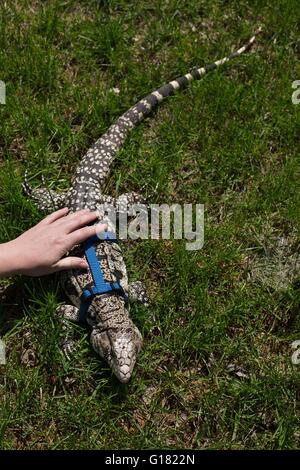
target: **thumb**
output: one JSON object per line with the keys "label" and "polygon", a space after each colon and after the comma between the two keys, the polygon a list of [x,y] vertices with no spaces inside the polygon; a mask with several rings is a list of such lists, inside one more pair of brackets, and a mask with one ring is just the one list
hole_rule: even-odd
{"label": "thumb", "polygon": [[88,269],[88,264],[84,259],[77,257],[65,257],[53,265],[53,272],[71,269]]}

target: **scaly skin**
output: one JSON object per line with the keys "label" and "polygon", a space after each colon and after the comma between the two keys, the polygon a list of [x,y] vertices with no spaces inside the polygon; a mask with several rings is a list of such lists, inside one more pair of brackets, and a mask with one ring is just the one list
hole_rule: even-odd
{"label": "scaly skin", "polygon": [[[77,169],[74,181],[69,191],[63,194],[59,194],[44,188],[36,190],[31,190],[26,183],[25,189],[35,201],[40,209],[50,212],[62,206],[68,206],[72,212],[85,208],[95,210],[105,203],[123,207],[126,202],[130,203],[137,202],[139,196],[133,195],[122,196],[117,200],[103,194],[101,190],[109,173],[111,164],[115,155],[120,149],[130,131],[140,122],[165,98],[186,85],[191,81],[200,79],[208,72],[239,56],[253,45],[255,38],[255,34],[248,43],[227,57],[195,70],[164,85],[148,95],[122,115],[94,145],[86,153]],[[87,321],[92,328],[91,341],[94,348],[108,363],[121,382],[127,382],[130,377],[139,351],[141,347],[141,335],[130,319],[128,309],[122,298],[116,294],[108,295],[98,295],[93,299],[88,312]],[[59,316],[78,321],[78,308],[80,304],[80,296],[87,283],[92,281],[91,274],[78,271],[68,271],[60,275],[63,288],[74,306],[67,306],[59,308]],[[98,256],[106,256],[100,261],[107,280],[118,278],[125,292],[129,292],[126,269],[119,247],[114,243],[102,241],[95,244]],[[134,298],[144,297],[137,292]],[[68,350],[68,340],[65,344]]]}
{"label": "scaly skin", "polygon": [[[103,359],[105,359],[119,380],[124,383],[129,380],[139,351],[142,343],[142,337],[139,331],[130,319],[128,310],[126,307],[124,298],[118,295],[102,295],[94,297],[89,307],[86,318],[87,323],[92,327],[91,338],[91,342],[94,349]],[[114,282],[119,281],[126,295],[129,295],[128,281],[125,264],[118,244],[113,242],[104,242],[94,244],[97,256],[100,260],[101,268],[105,281],[110,282]],[[82,292],[82,286],[87,286],[93,282],[90,272],[75,270],[61,273],[61,283],[64,290],[73,304],[71,307],[73,316],[74,312],[79,314],[80,301],[80,296]],[[64,346],[67,350],[70,344],[65,342]],[[74,320],[80,320],[71,316],[64,314]],[[76,249],[76,256],[80,255],[80,251]]]}

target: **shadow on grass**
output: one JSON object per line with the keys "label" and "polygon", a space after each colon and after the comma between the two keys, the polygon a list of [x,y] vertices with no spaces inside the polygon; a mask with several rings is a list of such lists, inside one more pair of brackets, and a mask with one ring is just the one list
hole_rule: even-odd
{"label": "shadow on grass", "polygon": [[23,317],[25,309],[28,307],[30,300],[25,294],[25,288],[24,283],[21,278],[16,278],[12,283],[2,289],[0,295],[0,336],[2,336],[9,332],[15,325],[16,321],[20,320]]}

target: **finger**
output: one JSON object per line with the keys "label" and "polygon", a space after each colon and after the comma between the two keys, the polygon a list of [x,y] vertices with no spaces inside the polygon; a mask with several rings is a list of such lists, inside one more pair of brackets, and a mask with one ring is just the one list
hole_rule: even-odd
{"label": "finger", "polygon": [[70,233],[78,229],[83,226],[87,225],[94,221],[98,218],[98,214],[96,212],[86,211],[79,211],[75,214],[72,214],[65,219],[62,223],[65,229],[66,229],[66,233]]}
{"label": "finger", "polygon": [[70,213],[67,218],[69,220],[71,220],[81,215],[88,214],[92,212],[92,210],[91,212],[88,208],[84,208],[86,209],[83,209]]}
{"label": "finger", "polygon": [[88,264],[84,259],[77,257],[66,257],[60,260],[52,266],[52,272],[54,272],[71,269],[86,269],[88,268]]}
{"label": "finger", "polygon": [[83,209],[78,211],[70,213],[69,213],[63,218],[61,218],[56,221],[56,225],[66,226],[73,221],[77,219],[83,215],[89,214],[92,212],[88,209]]}
{"label": "finger", "polygon": [[68,236],[67,240],[67,244],[68,244],[66,249],[69,250],[74,246],[81,243],[90,237],[95,235],[106,230],[107,230],[107,224],[96,224],[92,226],[86,226],[74,231]]}
{"label": "finger", "polygon": [[57,220],[65,216],[69,211],[70,210],[66,207],[63,208],[58,210],[50,214],[39,222],[39,224],[48,224],[52,223]]}

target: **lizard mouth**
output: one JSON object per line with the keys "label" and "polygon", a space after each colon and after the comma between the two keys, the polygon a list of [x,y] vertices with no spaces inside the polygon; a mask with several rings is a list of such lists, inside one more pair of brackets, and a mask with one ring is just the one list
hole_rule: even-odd
{"label": "lizard mouth", "polygon": [[132,367],[127,364],[120,365],[116,367],[113,366],[112,368],[114,373],[118,379],[121,383],[128,383],[131,377],[135,361]]}

